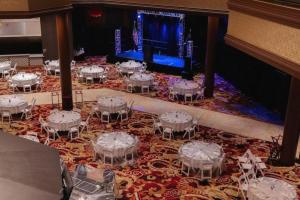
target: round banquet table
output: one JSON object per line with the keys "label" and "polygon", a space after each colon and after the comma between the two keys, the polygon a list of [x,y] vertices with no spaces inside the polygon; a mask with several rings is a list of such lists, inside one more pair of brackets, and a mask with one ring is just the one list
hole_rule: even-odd
{"label": "round banquet table", "polygon": [[53,60],[49,62],[48,66],[50,70],[54,71],[55,69],[59,69],[60,68],[59,61],[57,60]]}
{"label": "round banquet table", "polygon": [[47,119],[48,123],[50,127],[55,129],[59,131],[69,131],[70,129],[71,128],[75,126],[79,126],[81,121],[81,117],[80,113],[73,111],[58,111],[50,114]]}
{"label": "round banquet table", "polygon": [[213,143],[208,143],[201,141],[193,141],[182,145],[179,150],[179,156],[181,161],[188,165],[192,168],[197,169],[201,168],[201,164],[208,163],[213,164],[213,175],[217,175],[219,171],[219,163],[224,161],[223,160],[223,151],[221,146],[217,144]]}
{"label": "round banquet table", "polygon": [[117,113],[119,111],[127,108],[127,102],[121,97],[99,97],[97,103],[100,112],[106,111],[110,113]]}
{"label": "round banquet table", "polygon": [[131,76],[130,75],[130,80],[133,85],[136,86],[148,86],[152,85],[154,79],[152,75],[150,74],[140,73],[136,73]]}
{"label": "round banquet table", "polygon": [[120,68],[121,72],[125,73],[132,72],[137,72],[141,70],[142,68],[142,64],[138,62],[134,61],[126,61],[128,62],[124,62],[120,64]]}
{"label": "round banquet table", "polygon": [[87,67],[83,67],[81,70],[81,72],[82,76],[86,78],[86,77],[99,78],[101,74],[102,75],[104,71],[105,70],[101,67],[95,66],[91,66]]}
{"label": "round banquet table", "polygon": [[32,73],[19,73],[11,77],[12,83],[13,83],[17,85],[17,87],[23,87],[25,85],[31,85],[31,86],[36,84],[38,80],[38,76],[36,74]]}
{"label": "round banquet table", "polygon": [[249,200],[294,200],[298,199],[297,196],[296,188],[290,184],[282,180],[277,179],[269,177],[262,177],[255,180],[250,180],[248,189],[247,196]]}
{"label": "round banquet table", "polygon": [[189,113],[182,111],[171,111],[173,112],[168,112],[163,114],[160,116],[160,120],[162,124],[163,127],[167,127],[171,128],[175,131],[183,131],[188,127],[192,126],[193,122],[193,118]]}
{"label": "round banquet table", "polygon": [[4,62],[0,62],[0,73],[4,72],[2,71],[7,71],[11,69],[11,66],[10,62],[6,62],[8,61]]}
{"label": "round banquet table", "polygon": [[138,141],[139,141],[137,137],[132,136],[125,132],[110,132],[112,133],[107,133],[103,134],[98,137],[95,145],[98,152],[96,153],[102,154],[104,150],[105,151],[112,153],[114,157],[123,157],[125,154],[125,152],[129,154],[130,153],[134,152],[137,147]]}
{"label": "round banquet table", "polygon": [[199,85],[196,83],[192,81],[182,81],[175,83],[173,86],[174,90],[180,95],[184,95],[188,93],[195,94],[196,94],[197,90],[199,89]]}
{"label": "round banquet table", "polygon": [[0,110],[3,111],[8,111],[12,114],[14,114],[21,113],[23,109],[27,107],[28,105],[28,103],[23,96],[9,95],[11,96],[6,96],[0,97]]}

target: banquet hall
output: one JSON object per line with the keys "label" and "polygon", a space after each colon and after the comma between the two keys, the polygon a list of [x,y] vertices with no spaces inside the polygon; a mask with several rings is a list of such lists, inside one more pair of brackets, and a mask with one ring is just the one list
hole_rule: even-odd
{"label": "banquet hall", "polygon": [[300,194],[300,122],[300,2],[296,0],[279,1],[275,0],[175,0],[171,1],[153,0],[12,0],[0,2],[0,87],[0,199],[29,200],[110,200],[114,199],[143,200],[243,200],[297,200]]}

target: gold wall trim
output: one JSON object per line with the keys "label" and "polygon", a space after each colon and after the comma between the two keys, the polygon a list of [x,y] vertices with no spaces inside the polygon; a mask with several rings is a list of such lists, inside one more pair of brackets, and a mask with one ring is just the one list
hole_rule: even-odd
{"label": "gold wall trim", "polygon": [[225,35],[225,40],[226,44],[227,44],[256,58],[277,68],[280,70],[285,72],[296,78],[300,79],[300,65],[283,58],[273,53],[260,48],[239,39],[235,37],[230,35]]}
{"label": "gold wall trim", "polygon": [[228,6],[230,10],[234,10],[240,12],[258,17],[273,21],[279,23],[298,28],[300,28],[300,8],[298,7],[294,7],[262,1],[256,0],[228,0]]}

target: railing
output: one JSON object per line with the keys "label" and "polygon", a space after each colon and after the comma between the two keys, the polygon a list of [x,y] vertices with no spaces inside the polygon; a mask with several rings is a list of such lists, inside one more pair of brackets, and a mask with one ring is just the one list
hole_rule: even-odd
{"label": "railing", "polygon": [[18,66],[27,66],[42,65],[43,63],[43,55],[41,54],[8,54],[6,55],[0,55],[0,62],[8,61],[12,61],[13,62],[18,63]]}

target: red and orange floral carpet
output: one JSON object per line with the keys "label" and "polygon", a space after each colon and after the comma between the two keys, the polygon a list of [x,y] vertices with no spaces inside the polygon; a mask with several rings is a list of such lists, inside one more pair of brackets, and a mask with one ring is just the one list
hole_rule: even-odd
{"label": "red and orange floral carpet", "polygon": [[[196,140],[202,140],[214,142],[222,145],[226,154],[225,167],[222,176],[213,179],[205,183],[200,182],[196,179],[191,177],[187,177],[181,174],[177,153],[180,146],[188,141],[183,139],[179,134],[175,140],[169,141],[163,140],[160,135],[155,135],[152,129],[152,114],[135,111],[127,122],[114,122],[110,124],[103,124],[96,118],[92,118],[89,127],[90,132],[83,132],[81,138],[71,141],[65,135],[55,141],[51,142],[50,146],[58,149],[61,156],[67,164],[70,170],[74,170],[75,166],[79,163],[85,163],[97,168],[112,168],[116,171],[120,192],[120,199],[126,199],[135,200],[134,194],[137,193],[142,200],[152,200],[207,199],[222,200],[239,199],[237,191],[238,186],[236,178],[240,175],[237,164],[237,156],[242,155],[249,147],[256,156],[267,157],[269,152],[270,143],[256,139],[248,138],[206,127],[200,127],[196,135]],[[135,161],[127,165],[120,165],[112,167],[99,161],[93,161],[92,157],[93,153],[90,144],[90,140],[105,132],[115,131],[116,130],[122,130],[139,137],[140,144]],[[41,142],[45,142],[45,134],[40,132],[40,125],[38,121],[39,115],[47,117],[51,109],[51,105],[44,105],[40,106],[36,106],[33,113],[33,118],[29,120],[15,120],[10,126],[6,125],[2,126],[8,133],[20,135],[24,134],[28,131],[36,131]],[[300,194],[300,167],[296,166],[286,168],[269,166],[264,175],[280,178],[298,186],[298,194]],[[83,106],[81,114],[85,120],[94,102],[88,102]]]}
{"label": "red and orange floral carpet", "polygon": [[[283,123],[278,113],[270,111],[254,101],[252,99],[245,96],[238,90],[220,76],[216,75],[215,89],[214,98],[196,101],[187,105],[200,107],[206,109],[220,112],[235,115],[246,117],[258,120],[281,125]],[[77,79],[73,75],[73,89],[89,89],[108,88],[116,90],[124,90],[124,85],[122,80],[118,75],[113,65],[106,63],[106,59],[103,57],[90,57],[86,61],[77,63],[77,67],[85,65],[90,65],[94,64],[104,66],[110,68],[109,76],[109,80],[104,83],[97,83],[91,84],[79,83]],[[180,78],[181,77],[159,73],[153,73],[157,82],[159,83],[159,87],[158,91],[152,92],[143,95],[168,101],[168,86]],[[60,80],[58,76],[43,76],[43,81],[44,83],[41,92],[47,92],[60,89]],[[1,80],[0,83],[0,94],[8,94],[12,92],[7,89],[7,84],[5,80]],[[35,71],[43,72],[42,67],[32,67],[23,71],[37,72]],[[203,74],[199,74],[194,77],[195,82],[202,82],[204,78]],[[176,103],[184,104],[184,101],[180,100]]]}

